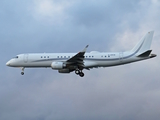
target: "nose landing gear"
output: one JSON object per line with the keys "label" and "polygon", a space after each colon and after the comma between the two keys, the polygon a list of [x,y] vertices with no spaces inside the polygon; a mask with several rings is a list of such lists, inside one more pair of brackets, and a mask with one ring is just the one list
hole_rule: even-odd
{"label": "nose landing gear", "polygon": [[24,75],[24,69],[26,68],[22,67],[21,70],[22,70],[21,75]]}
{"label": "nose landing gear", "polygon": [[79,75],[80,77],[84,77],[84,72],[83,74],[82,70],[77,69],[76,71],[75,69],[75,74]]}

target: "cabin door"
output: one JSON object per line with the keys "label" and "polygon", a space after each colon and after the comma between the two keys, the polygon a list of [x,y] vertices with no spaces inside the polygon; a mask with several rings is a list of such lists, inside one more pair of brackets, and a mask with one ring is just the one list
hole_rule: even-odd
{"label": "cabin door", "polygon": [[28,54],[24,54],[24,62],[27,63],[28,61]]}
{"label": "cabin door", "polygon": [[120,52],[119,55],[119,59],[121,63],[123,60],[123,52]]}

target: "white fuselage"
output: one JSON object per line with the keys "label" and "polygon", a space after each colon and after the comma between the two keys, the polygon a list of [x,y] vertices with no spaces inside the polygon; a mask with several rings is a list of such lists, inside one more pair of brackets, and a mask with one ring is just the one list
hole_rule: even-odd
{"label": "white fuselage", "polygon": [[[137,53],[129,52],[125,52],[109,53],[91,52],[89,53],[85,53],[85,57],[83,61],[84,61],[84,66],[85,68],[100,67],[107,67],[112,66],[125,64],[133,62],[150,58],[150,56],[146,57],[136,57],[135,54]],[[12,67],[47,67],[51,67],[52,62],[58,61],[59,62],[64,62],[74,56],[77,53],[34,53],[30,54],[23,54],[17,55],[17,57],[12,59],[5,64]]]}
{"label": "white fuselage", "polygon": [[60,74],[61,73],[69,73],[75,71],[76,74],[81,76],[82,77],[84,76],[83,69],[87,69],[101,67],[106,67],[120,65],[138,61],[156,57],[156,55],[151,53],[150,47],[153,36],[154,31],[150,31],[143,37],[142,38],[134,48],[127,52],[113,52],[115,53],[99,52],[93,51],[89,53],[85,53],[88,47],[88,44],[81,52],[75,53],[41,53],[23,54],[17,55],[17,56],[6,63],[7,66],[14,67],[20,67],[22,70],[21,74],[23,75],[24,73],[24,68],[33,67],[50,67],[55,70],[58,70]]}

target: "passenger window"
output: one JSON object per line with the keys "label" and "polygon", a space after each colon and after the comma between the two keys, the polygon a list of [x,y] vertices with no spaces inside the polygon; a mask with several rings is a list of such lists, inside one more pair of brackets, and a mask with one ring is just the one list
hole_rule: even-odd
{"label": "passenger window", "polygon": [[48,57],[49,59],[49,56]]}
{"label": "passenger window", "polygon": [[41,58],[43,58],[42,55]]}
{"label": "passenger window", "polygon": [[46,56],[43,57],[46,58]]}

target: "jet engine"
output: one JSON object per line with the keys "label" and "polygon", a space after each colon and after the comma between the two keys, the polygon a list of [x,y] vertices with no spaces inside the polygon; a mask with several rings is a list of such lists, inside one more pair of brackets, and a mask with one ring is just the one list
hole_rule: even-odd
{"label": "jet engine", "polygon": [[51,68],[57,70],[62,69],[67,66],[62,62],[52,62],[51,67]]}
{"label": "jet engine", "polygon": [[70,70],[68,69],[62,69],[57,72],[61,73],[70,73]]}

